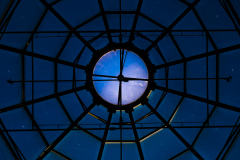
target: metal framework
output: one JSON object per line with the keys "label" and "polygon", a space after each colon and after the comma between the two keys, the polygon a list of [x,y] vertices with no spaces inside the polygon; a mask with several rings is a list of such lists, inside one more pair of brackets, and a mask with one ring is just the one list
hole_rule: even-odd
{"label": "metal framework", "polygon": [[[105,11],[102,0],[98,0],[100,12],[87,20],[76,26],[72,26],[52,7],[61,0],[54,1],[50,4],[43,0],[39,0],[46,8],[43,13],[33,31],[15,31],[17,32],[6,31],[8,24],[20,1],[15,2],[11,1],[6,9],[5,13],[0,20],[0,39],[7,34],[30,34],[25,46],[21,49],[1,44],[0,45],[1,50],[9,51],[9,53],[21,55],[21,80],[8,80],[7,82],[13,85],[20,82],[22,86],[22,102],[18,104],[13,105],[0,109],[0,113],[9,112],[19,108],[23,108],[32,122],[32,129],[7,129],[0,118],[0,135],[4,142],[15,159],[25,159],[21,151],[10,136],[9,132],[32,131],[38,132],[46,147],[43,153],[36,159],[43,159],[51,152],[65,159],[70,159],[69,157],[54,149],[68,134],[71,130],[81,130],[101,142],[97,159],[101,159],[104,151],[105,144],[109,142],[121,143],[121,159],[122,157],[122,143],[129,142],[136,143],[140,159],[144,160],[144,153],[141,145],[141,141],[161,130],[167,128],[188,148],[174,156],[170,159],[174,159],[187,152],[191,152],[199,159],[205,159],[193,148],[196,142],[205,128],[222,128],[220,127],[232,128],[232,131],[220,153],[217,158],[222,160],[226,157],[234,143],[240,135],[240,131],[239,118],[235,125],[209,125],[209,120],[218,107],[224,108],[234,112],[239,113],[240,109],[239,107],[223,103],[219,101],[219,80],[231,81],[232,77],[219,77],[219,54],[228,54],[228,52],[240,49],[240,44],[235,45],[223,48],[218,48],[211,35],[212,32],[236,32],[240,34],[239,26],[240,24],[240,19],[230,0],[218,0],[234,24],[235,29],[227,30],[208,30],[195,8],[201,0],[196,0],[192,3],[182,0],[178,0],[188,7],[167,27],[154,20],[141,12],[143,0],[139,0],[136,11],[121,11],[121,0],[120,1],[120,11]],[[115,110],[107,106],[109,114],[107,120],[90,112],[97,105],[110,106],[101,99],[94,92],[92,84],[92,72],[94,65],[102,54],[115,49],[127,49],[136,51],[147,60],[148,68],[152,75],[147,81],[152,82],[146,93],[137,102],[132,104],[126,108],[122,108],[121,99],[121,88],[119,91],[119,102]],[[67,128],[57,128],[41,129],[40,125],[35,121],[34,114],[34,104],[51,99],[56,99],[67,118],[70,123]],[[172,120],[186,98],[196,100],[207,105],[207,119],[199,125],[187,125],[183,122],[179,122],[183,126],[173,125]],[[34,59],[41,59],[54,63],[54,80],[34,80],[34,70],[32,70],[32,80],[26,80],[25,61],[26,57],[32,57],[32,66],[34,69]],[[66,37],[57,54],[56,57],[47,56],[34,52],[34,38],[45,34]],[[175,34],[177,35],[181,32],[182,36],[206,36],[206,52],[198,55],[187,57],[185,55],[175,38]],[[199,59],[205,58],[207,63],[207,73],[206,78],[187,78],[187,63]],[[63,52],[72,37],[77,37],[84,45],[74,61],[75,62],[71,62],[60,59]],[[70,31],[37,31],[48,12],[51,12]],[[83,112],[77,119],[73,119],[60,98],[61,96],[74,93],[78,100]],[[181,59],[169,62],[165,58],[158,44],[165,36],[169,36],[173,44],[176,48],[181,58]],[[168,93],[180,96],[181,98],[177,104],[169,119],[165,119],[157,110],[161,105]],[[176,30],[172,29],[192,10],[202,29],[200,30]],[[187,93],[187,80],[205,80],[207,83],[207,97],[203,98],[198,96]],[[49,82],[54,83],[54,93],[40,98],[34,98],[34,84]],[[189,144],[176,129],[178,128],[201,128],[191,145]],[[77,30],[101,16],[106,30],[84,31]],[[73,68],[73,78],[68,80],[62,80],[58,78],[58,64],[66,65]],[[89,127],[85,127],[79,123],[87,114],[104,124],[104,128]],[[134,14],[134,21],[130,30],[121,30],[121,14]],[[144,119],[152,116],[153,114],[163,123],[156,127],[138,127]],[[138,30],[136,27],[140,17],[159,27],[159,30]],[[169,67],[173,66],[178,64],[183,64],[183,78],[169,78]],[[148,101],[147,97],[149,91],[156,89],[164,92],[159,96],[157,106],[152,106]],[[120,16],[120,29],[110,29],[107,14],[116,14]],[[160,65],[154,66],[148,58],[148,53],[154,48],[162,59],[164,63]],[[87,107],[77,92],[86,89],[93,95],[93,103]],[[87,47],[93,53],[93,57],[90,63],[86,66],[78,64],[81,57]],[[216,58],[216,77],[209,77],[208,72],[208,58],[214,55]],[[149,108],[149,112],[137,119],[133,117],[134,107],[141,104]],[[64,131],[55,141],[49,144],[42,131],[60,131]],[[133,45],[133,43],[136,37],[146,39],[150,44],[145,50],[141,50]],[[208,94],[209,90],[209,80],[216,80],[216,100],[210,100]],[[93,47],[92,43],[102,38],[107,38],[109,43],[99,51]],[[169,81],[183,80],[183,91],[168,88]],[[122,132],[125,129],[133,130],[135,140],[122,140]],[[111,130],[119,130],[120,134],[120,140],[108,140],[107,137]],[[26,83],[32,83],[32,99],[27,101],[25,95]],[[72,82],[72,88],[64,91],[59,91],[58,83],[63,83],[66,82]],[[87,75],[85,79],[76,79],[76,68],[85,71]],[[164,69],[165,75],[165,79],[154,78],[155,70]],[[153,131],[142,137],[138,135],[138,129],[153,129]],[[119,123],[112,123],[112,117],[119,108],[120,116]],[[101,138],[90,132],[92,130],[104,130],[104,134]],[[129,122],[122,122],[122,110],[129,114]],[[98,33],[89,40],[84,36],[80,35],[82,33]],[[129,33],[127,43],[122,43],[123,32]],[[113,34],[120,34],[118,36],[120,43],[113,43]],[[165,87],[157,85],[153,81],[166,81]],[[75,87],[78,81],[86,82],[85,86]],[[209,51],[208,46],[208,41],[213,47],[214,51]],[[209,112],[209,105],[213,105],[213,109]],[[183,33],[198,33],[194,35],[185,34]],[[151,36],[156,37],[154,41],[150,39]],[[119,125],[119,127],[111,127],[111,125]],[[149,32],[155,35],[145,35]],[[30,45],[31,51],[27,51]],[[121,55],[121,61],[125,55]],[[133,78],[128,80],[140,80]],[[26,106],[31,106],[31,110]],[[121,82],[123,80],[115,79]],[[108,75],[101,75],[106,77]]]}

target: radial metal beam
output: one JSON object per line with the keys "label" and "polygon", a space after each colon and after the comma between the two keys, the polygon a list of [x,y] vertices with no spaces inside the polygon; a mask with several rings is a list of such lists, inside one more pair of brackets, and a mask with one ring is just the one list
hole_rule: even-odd
{"label": "radial metal beam", "polygon": [[149,47],[144,51],[147,53],[161,40],[171,31],[178,22],[182,20],[182,18],[186,16],[194,7],[196,5],[197,5],[200,0],[196,0],[180,15],[168,28],[167,27],[164,31]]}
{"label": "radial metal beam", "polygon": [[30,105],[34,103],[38,103],[44,101],[61,96],[72,93],[76,91],[80,91],[81,90],[86,89],[86,86],[83,86],[75,88],[72,89],[57,93],[46,96],[32,100],[21,103],[7,107],[0,109],[0,113],[1,113],[13,110],[19,108],[24,107],[28,105]]}
{"label": "radial metal beam", "polygon": [[112,37],[109,31],[109,26],[106,15],[104,11],[104,6],[103,8],[102,0],[98,0],[98,2],[101,13],[104,24],[107,34],[109,42],[110,43],[112,43]]}
{"label": "radial metal beam", "polygon": [[158,53],[164,62],[165,65],[167,62],[160,49],[158,45],[153,46],[155,47],[155,49]]}
{"label": "radial metal beam", "polygon": [[67,37],[61,47],[59,51],[58,52],[58,53],[56,57],[56,59],[60,59],[59,58],[67,45],[72,35],[72,33],[69,33]]}
{"label": "radial metal beam", "polygon": [[181,49],[176,40],[172,34],[173,33],[169,32],[169,35],[172,41],[179,53],[182,59],[186,58],[185,57]]}
{"label": "radial metal beam", "polygon": [[140,37],[150,42],[153,42],[151,39],[145,36],[141,33],[140,32],[136,32],[136,29],[135,32],[136,36]]}
{"label": "radial metal beam", "polygon": [[85,110],[87,109],[86,105],[85,105],[79,95],[75,92],[74,92],[78,100],[80,105],[81,105],[82,109]]}
{"label": "radial metal beam", "polygon": [[[151,136],[152,135],[164,127],[165,126],[161,126],[161,127],[154,128],[155,130],[144,136],[139,140],[141,141],[145,139],[145,138]],[[157,110],[167,94],[168,93],[164,91],[159,99],[158,103],[156,105],[155,110]],[[136,121],[134,122],[136,123],[154,114],[151,110],[150,112],[149,112],[145,115],[140,118]]]}
{"label": "radial metal beam", "polygon": [[[160,27],[161,28],[165,29],[167,28],[158,22],[149,17],[142,13],[140,13],[140,17],[141,16],[147,20]],[[162,32],[164,31],[163,29]]]}
{"label": "radial metal beam", "polygon": [[61,135],[52,143],[52,144],[48,146],[45,150],[37,159],[37,160],[41,160],[46,157],[49,152],[53,150],[56,145],[61,141],[62,141],[63,138],[66,137],[66,136],[79,122],[80,121],[84,118],[87,113],[95,106],[95,103],[94,102],[78,117]]}
{"label": "radial metal beam", "polygon": [[19,159],[18,155],[16,154],[13,148],[5,135],[1,128],[0,129],[0,135],[2,138],[2,139],[5,143],[8,149],[11,153],[14,159],[17,160]]}
{"label": "radial metal beam", "polygon": [[62,158],[66,160],[72,160],[72,159],[61,153],[56,150],[53,149],[52,152],[56,154]]}
{"label": "radial metal beam", "polygon": [[106,120],[90,112],[88,114],[90,115],[101,122],[106,124],[108,122]]}
{"label": "radial metal beam", "polygon": [[197,135],[193,141],[192,144],[192,146],[194,146],[201,134],[205,128],[209,127],[209,121],[217,107],[215,106],[214,106],[210,113],[208,115],[205,121],[202,126],[201,126],[199,131]]}
{"label": "radial metal beam", "polygon": [[75,36],[83,43],[94,53],[96,53],[96,51],[82,36],[67,22],[53,7],[44,0],[40,0],[44,6],[56,16],[70,31],[72,31]]}
{"label": "radial metal beam", "polygon": [[172,133],[177,137],[178,137],[181,142],[191,151],[192,151],[192,152],[198,159],[203,160],[202,156],[185,140],[170,124],[153,108],[147,101],[145,104],[160,120],[172,131]]}
{"label": "radial metal beam", "polygon": [[148,117],[152,115],[153,113],[151,111],[149,112],[138,119],[133,123],[137,123]]}
{"label": "radial metal beam", "polygon": [[100,16],[102,14],[100,13],[97,14],[90,18],[78,25],[74,28],[75,30],[78,29],[83,26],[94,20]]}
{"label": "radial metal beam", "polygon": [[228,47],[212,51],[200,54],[194,56],[188,57],[184,59],[176,60],[177,61],[168,62],[167,64],[163,64],[156,66],[156,69],[159,69],[174,65],[182,63],[187,62],[198,59],[203,58],[209,56],[220,54],[226,52],[238,49],[240,49],[240,44],[236,44],[238,45],[235,45]]}
{"label": "radial metal beam", "polygon": [[163,92],[160,98],[159,99],[159,100],[155,108],[156,111],[166,96],[167,94],[167,92]]}
{"label": "radial metal beam", "polygon": [[210,100],[200,97],[186,93],[179,91],[167,88],[160,86],[156,86],[156,90],[157,89],[171,93],[181,96],[195,100],[202,102],[207,103],[218,106],[219,107],[227,109],[238,112],[240,112],[240,108],[236,107],[226,104],[218,102],[211,100]]}
{"label": "radial metal beam", "polygon": [[138,148],[139,154],[141,160],[144,160],[144,157],[142,149],[140,142],[140,141],[136,128],[133,117],[132,112],[129,112],[129,115],[132,127],[136,142]]}
{"label": "radial metal beam", "polygon": [[[67,116],[70,122],[73,123],[73,121],[71,117],[66,108],[58,96],[57,99],[61,107]],[[94,134],[90,132],[85,129],[83,129],[83,128],[79,126],[74,126],[79,130],[81,130],[91,136],[99,141],[101,141],[103,140]]]}
{"label": "radial metal beam", "polygon": [[[31,34],[31,35],[26,44],[25,45],[23,50],[26,50],[28,46],[32,40],[34,36],[34,35],[37,31],[42,22],[45,17],[47,13],[48,9],[45,9],[44,12],[40,18],[36,26]],[[57,3],[58,3],[58,1],[54,1],[56,2],[53,2],[50,4],[51,6]]]}
{"label": "radial metal beam", "polygon": [[112,114],[114,113],[110,112],[108,118],[106,126],[103,137],[100,148],[98,156],[98,160],[101,160],[102,156],[106,141],[109,129],[112,117]]}
{"label": "radial metal beam", "polygon": [[[56,97],[56,98],[58,101],[61,107],[65,113],[68,118],[68,120],[71,122],[69,123],[73,123],[73,121],[71,117],[63,103],[59,97]],[[91,136],[99,141],[101,141],[103,140],[94,134],[88,131],[77,125],[78,126],[74,126],[79,130],[81,130],[87,134]]]}
{"label": "radial metal beam", "polygon": [[170,117],[169,116],[168,123],[172,123],[171,122],[178,110],[180,106],[183,101],[184,97],[181,97],[181,98],[178,103]]}
{"label": "radial metal beam", "polygon": [[138,21],[138,17],[139,17],[142,4],[143,0],[139,0],[136,12],[132,27],[129,39],[129,42],[132,42],[134,39],[134,35],[136,27]]}
{"label": "radial metal beam", "polygon": [[[14,150],[18,157],[20,157],[20,160],[21,158],[26,159],[19,148],[18,147],[8,132],[9,131],[5,131],[7,136]],[[4,124],[0,118],[0,124],[4,130],[6,130],[6,128]]]}
{"label": "radial metal beam", "polygon": [[26,111],[28,116],[31,120],[33,124],[33,127],[34,125],[39,134],[46,146],[50,145],[49,144],[47,140],[41,130],[39,126],[35,120],[33,116],[27,107],[24,107],[25,111]]}
{"label": "radial metal beam", "polygon": [[193,8],[193,11],[201,26],[206,34],[206,35],[208,38],[214,49],[217,50],[218,49],[212,37],[204,24],[201,18],[195,8]]}
{"label": "radial metal beam", "polygon": [[[10,84],[12,84],[21,82],[30,83],[44,83],[55,82],[55,80],[25,80],[26,81],[18,80],[14,80],[10,79],[6,81]],[[228,82],[230,82],[232,80],[232,76],[228,76],[230,77],[222,78],[186,78],[186,80],[214,80],[218,79],[220,80],[224,80]],[[135,78],[124,77],[123,80],[128,81],[136,81],[140,80],[145,81],[149,81],[149,79]],[[175,80],[173,81],[177,80],[179,81],[180,80],[184,80],[184,78],[161,78],[159,79],[153,79],[153,80],[158,81]],[[67,79],[69,80],[57,80],[57,82],[70,82],[74,81],[79,82],[85,82],[89,80],[78,80],[80,79],[73,80]],[[105,78],[107,79],[95,80],[91,80],[94,81],[120,81],[117,79],[109,79]],[[106,76],[104,75],[98,75],[102,77],[107,77],[107,74]],[[118,78],[115,76],[111,77],[114,78]]]}
{"label": "radial metal beam", "polygon": [[8,14],[11,8],[14,3],[14,0],[11,0],[8,4],[3,14],[0,18],[0,26],[1,26],[5,18]]}
{"label": "radial metal beam", "polygon": [[[75,92],[75,94],[83,110],[86,110],[88,108],[86,106],[78,94]],[[88,114],[94,118],[100,121],[101,122],[105,123],[106,125],[106,120],[105,120],[98,116],[90,112]]]}
{"label": "radial metal beam", "polygon": [[0,49],[1,49],[12,52],[13,53],[17,53],[23,55],[31,56],[37,58],[49,61],[54,62],[65,65],[73,67],[76,66],[76,68],[82,69],[86,69],[84,68],[86,67],[78,64],[75,64],[70,62],[58,59],[57,59],[43,55],[37,53],[33,53],[28,51],[26,51],[12,47],[0,44]]}
{"label": "radial metal beam", "polygon": [[240,36],[240,30],[236,21],[236,17],[235,20],[232,14],[233,14],[233,10],[231,13],[231,7],[227,5],[225,1],[223,0],[218,0],[219,2],[222,6],[226,13],[227,13],[233,24],[236,29],[237,31],[238,29],[238,33]]}
{"label": "radial metal beam", "polygon": [[240,19],[238,14],[234,8],[231,2],[229,1],[231,0],[225,0],[230,9],[238,24],[240,27]]}
{"label": "radial metal beam", "polygon": [[[170,31],[169,34],[169,35],[173,43],[181,56],[182,59],[185,59],[185,57],[180,47],[174,37]],[[184,92],[188,91],[187,90],[187,79],[186,81],[187,77],[187,64],[188,63],[184,62],[184,76],[183,74],[184,78]]]}
{"label": "radial metal beam", "polygon": [[[195,8],[191,9],[193,10],[193,12],[195,15],[201,26],[206,34],[206,35],[208,38],[214,49],[217,50],[218,49],[209,32],[204,24],[204,23],[198,13]],[[192,4],[188,2],[182,0],[181,2],[189,6]]]}
{"label": "radial metal beam", "polygon": [[[0,36],[0,40],[1,40],[5,32],[12,17],[16,9],[21,1],[22,0],[18,0],[15,5],[11,11],[11,13],[9,13],[7,18],[5,18],[6,20],[1,22],[0,31],[2,31],[2,35]],[[11,9],[10,7],[9,9]]]}
{"label": "radial metal beam", "polygon": [[[235,133],[238,133],[236,132],[240,130],[239,128],[240,126],[239,124],[238,127],[234,127],[231,132],[229,136],[222,149],[219,153],[216,159],[220,159],[222,155],[224,152],[225,150],[225,154],[227,152],[226,148],[230,145],[228,144],[231,144],[232,141],[235,141],[233,140],[235,135],[238,135]],[[235,124],[236,125],[238,122]]]}
{"label": "radial metal beam", "polygon": [[189,151],[189,149],[185,149],[187,150],[184,150],[171,158],[168,160],[173,160],[179,157],[183,154]]}
{"label": "radial metal beam", "polygon": [[238,131],[233,138],[231,142],[225,152],[222,158],[222,159],[226,159],[226,158],[234,144],[235,144],[240,135],[240,129],[238,125]]}

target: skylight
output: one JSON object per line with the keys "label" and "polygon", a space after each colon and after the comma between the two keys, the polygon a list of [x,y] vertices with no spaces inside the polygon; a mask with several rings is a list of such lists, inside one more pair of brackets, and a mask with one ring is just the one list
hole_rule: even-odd
{"label": "skylight", "polygon": [[[120,74],[120,50],[115,50],[117,51],[112,51],[105,54],[99,59],[95,66],[93,73],[94,86],[99,95],[105,100],[117,106],[118,102],[120,92],[121,94],[121,100],[122,106],[133,102],[140,98],[146,89],[148,84],[147,79],[148,81],[148,73],[147,68],[145,64],[141,58],[136,54],[130,51],[124,50],[123,58],[122,73],[122,77]],[[119,92],[119,87],[121,90]]]}

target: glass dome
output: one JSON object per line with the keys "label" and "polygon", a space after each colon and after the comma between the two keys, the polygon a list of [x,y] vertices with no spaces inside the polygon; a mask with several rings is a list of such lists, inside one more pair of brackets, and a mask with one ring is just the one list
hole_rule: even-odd
{"label": "glass dome", "polygon": [[[240,155],[240,110],[239,89],[240,73],[239,69],[240,53],[240,0],[87,0],[83,1],[71,0],[5,0],[0,2],[0,133],[0,147],[1,159],[36,159],[53,160],[69,159],[110,160],[144,159],[148,160],[163,159],[190,160],[201,159],[211,160],[216,159],[237,159]],[[119,49],[124,49],[124,55],[127,55],[122,75],[119,71],[120,59],[116,59],[107,63],[111,67],[116,60],[118,73],[114,74],[98,72],[98,62],[108,55],[121,54]],[[117,94],[113,103],[108,99],[103,100],[103,89],[97,85],[103,78],[107,83],[114,82],[116,87],[113,91]],[[146,90],[140,92],[133,90],[137,96],[130,101],[123,101],[124,97],[130,98],[128,90],[131,83],[135,83],[140,81],[142,85],[147,85]],[[127,66],[136,63],[144,68],[143,61],[146,67],[142,76],[138,76],[138,70],[134,66],[128,73]],[[93,74],[109,75],[114,77],[98,77]],[[119,88],[123,91],[120,95]]]}

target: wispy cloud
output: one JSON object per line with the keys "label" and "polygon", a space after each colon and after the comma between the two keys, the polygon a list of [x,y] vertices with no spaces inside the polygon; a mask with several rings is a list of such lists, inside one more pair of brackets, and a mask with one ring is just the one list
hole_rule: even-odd
{"label": "wispy cloud", "polygon": [[[143,94],[147,86],[148,82],[146,81],[141,81],[133,80],[126,82],[122,82],[122,103],[123,105],[134,102],[135,101]],[[126,59],[126,62],[124,67],[123,72],[124,77],[148,79],[148,73],[147,69],[145,65],[140,59],[136,54],[132,55],[132,59]],[[119,51],[115,52],[113,51],[108,54],[107,54],[100,59],[96,67],[97,71],[98,72],[94,74],[101,74],[112,75],[116,72],[118,75],[119,73],[120,64],[119,61]],[[119,82],[117,81],[107,81],[109,82],[101,83],[95,83],[93,84],[98,84],[102,85],[96,88],[98,88],[98,93],[106,100],[111,103],[116,104],[118,103],[119,86]],[[131,57],[131,52],[129,52],[129,57]]]}

